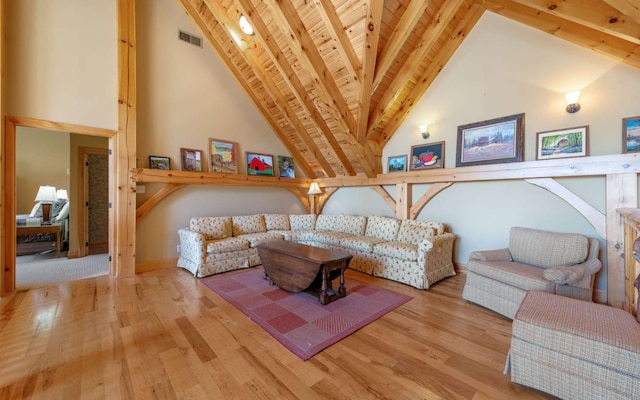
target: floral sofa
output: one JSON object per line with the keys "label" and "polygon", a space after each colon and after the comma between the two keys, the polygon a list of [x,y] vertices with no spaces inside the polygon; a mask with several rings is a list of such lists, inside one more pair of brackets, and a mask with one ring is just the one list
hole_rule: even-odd
{"label": "floral sofa", "polygon": [[421,289],[428,289],[433,283],[455,274],[452,258],[455,237],[452,233],[446,232],[443,223],[411,220],[403,220],[379,216],[293,214],[258,214],[246,216],[211,217],[191,218],[189,228],[178,229],[181,250],[177,265],[188,270],[199,278],[214,274],[261,264],[256,246],[267,241],[286,240],[326,248],[344,251],[354,255],[349,268],[375,276],[390,279]]}

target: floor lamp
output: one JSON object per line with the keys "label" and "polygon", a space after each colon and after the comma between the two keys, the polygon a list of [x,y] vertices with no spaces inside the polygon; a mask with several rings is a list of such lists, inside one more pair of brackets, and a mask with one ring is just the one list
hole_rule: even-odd
{"label": "floor lamp", "polygon": [[318,183],[314,182],[312,182],[310,186],[309,190],[307,193],[310,197],[310,209],[313,214],[316,214],[316,197],[317,195],[322,193],[318,185]]}
{"label": "floor lamp", "polygon": [[46,225],[50,224],[50,213],[52,204],[57,200],[56,192],[56,188],[52,186],[40,186],[34,201],[40,202],[42,208],[43,224]]}

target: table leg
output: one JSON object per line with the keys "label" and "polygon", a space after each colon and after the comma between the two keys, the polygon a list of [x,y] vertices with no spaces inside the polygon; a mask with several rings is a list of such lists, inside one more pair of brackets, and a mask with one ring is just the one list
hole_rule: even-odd
{"label": "table leg", "polygon": [[346,295],[346,287],[344,286],[345,282],[344,274],[345,268],[345,266],[343,265],[340,270],[340,284],[338,292],[341,297],[347,296]]}
{"label": "table leg", "polygon": [[327,304],[329,299],[327,294],[328,284],[327,282],[329,278],[328,275],[327,269],[323,266],[321,270],[322,274],[322,277],[321,290],[319,298],[320,302],[323,306]]}
{"label": "table leg", "polygon": [[59,258],[61,254],[61,230],[58,230],[55,235],[56,235],[56,256]]}

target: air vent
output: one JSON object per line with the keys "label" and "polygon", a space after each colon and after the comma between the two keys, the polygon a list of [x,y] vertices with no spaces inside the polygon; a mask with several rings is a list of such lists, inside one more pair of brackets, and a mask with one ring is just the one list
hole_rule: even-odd
{"label": "air vent", "polygon": [[180,40],[190,43],[199,47],[202,47],[202,38],[189,34],[180,30],[178,31],[179,35],[178,36]]}

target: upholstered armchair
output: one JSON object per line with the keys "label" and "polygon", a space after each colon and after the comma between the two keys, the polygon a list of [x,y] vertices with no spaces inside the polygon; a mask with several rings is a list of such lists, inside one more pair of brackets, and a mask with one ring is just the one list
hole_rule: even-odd
{"label": "upholstered armchair", "polygon": [[571,297],[591,302],[595,275],[601,268],[601,263],[598,258],[599,250],[599,240],[579,234],[550,232],[520,227],[512,227],[510,231],[509,248],[486,251],[477,251],[470,254],[467,266],[467,277],[463,292],[464,299],[492,310],[512,319],[528,291],[535,290]]}

